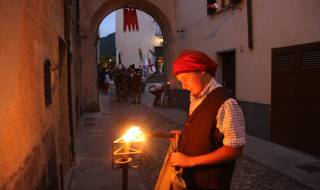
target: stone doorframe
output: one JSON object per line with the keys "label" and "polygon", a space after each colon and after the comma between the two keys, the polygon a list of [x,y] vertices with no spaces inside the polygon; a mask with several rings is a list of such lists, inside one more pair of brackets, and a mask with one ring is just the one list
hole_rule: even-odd
{"label": "stone doorframe", "polygon": [[99,100],[97,84],[96,85],[97,77],[96,66],[98,61],[97,56],[98,33],[100,22],[109,14],[118,9],[129,7],[135,8],[144,12],[152,16],[159,25],[163,33],[164,43],[165,71],[164,76],[166,81],[170,81],[174,80],[170,71],[172,67],[171,63],[175,55],[175,48],[176,23],[175,10],[176,12],[175,2],[171,0],[92,0],[90,1],[82,1],[80,7],[81,11],[80,18],[81,46],[83,62],[83,74],[82,76],[83,84],[82,103],[84,112],[90,112],[99,111]]}

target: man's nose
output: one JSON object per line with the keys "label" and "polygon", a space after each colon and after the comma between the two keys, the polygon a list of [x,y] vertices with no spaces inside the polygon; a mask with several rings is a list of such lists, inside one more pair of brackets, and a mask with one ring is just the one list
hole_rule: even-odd
{"label": "man's nose", "polygon": [[187,88],[186,84],[182,83],[182,88],[185,90],[187,90]]}

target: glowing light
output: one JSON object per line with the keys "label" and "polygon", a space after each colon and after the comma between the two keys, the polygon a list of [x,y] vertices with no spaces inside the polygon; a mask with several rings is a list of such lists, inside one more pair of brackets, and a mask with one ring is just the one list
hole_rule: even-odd
{"label": "glowing light", "polygon": [[145,140],[145,137],[143,133],[139,127],[134,126],[130,128],[122,137],[122,139],[126,142],[141,142]]}

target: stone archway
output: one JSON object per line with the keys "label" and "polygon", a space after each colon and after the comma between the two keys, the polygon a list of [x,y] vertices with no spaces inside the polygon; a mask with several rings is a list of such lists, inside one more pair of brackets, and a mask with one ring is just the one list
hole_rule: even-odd
{"label": "stone archway", "polygon": [[[175,30],[176,32],[175,3],[171,0],[96,0],[92,0],[90,1],[82,1],[81,6],[82,14],[80,15],[81,25],[80,27],[82,39],[83,72],[83,94],[82,98],[83,110],[88,112],[99,110],[98,94],[96,82],[97,76],[96,72],[97,58],[97,53],[98,29],[101,22],[105,16],[118,9],[126,7],[130,7],[138,9],[152,16],[159,25],[162,31],[165,42],[164,46],[166,66],[165,70],[167,71],[171,70],[171,63],[175,54]],[[165,80],[171,81],[171,75],[165,72]]]}

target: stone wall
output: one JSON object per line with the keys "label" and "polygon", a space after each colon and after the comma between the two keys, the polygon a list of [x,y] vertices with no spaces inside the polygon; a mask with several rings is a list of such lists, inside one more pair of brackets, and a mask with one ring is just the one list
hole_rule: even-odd
{"label": "stone wall", "polygon": [[56,150],[55,134],[54,130],[48,130],[48,131],[39,144],[32,149],[30,153],[22,164],[18,169],[12,176],[5,181],[4,185],[1,189],[7,190],[8,189],[20,190],[25,189],[53,190],[59,189],[59,184],[58,163],[57,159]]}

